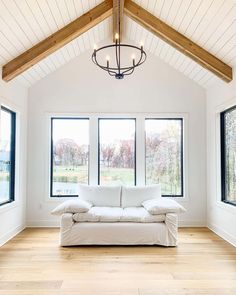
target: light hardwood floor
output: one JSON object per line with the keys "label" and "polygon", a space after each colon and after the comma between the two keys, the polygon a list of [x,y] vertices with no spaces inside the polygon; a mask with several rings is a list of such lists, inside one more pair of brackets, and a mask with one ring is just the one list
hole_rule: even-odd
{"label": "light hardwood floor", "polygon": [[180,242],[177,248],[169,248],[152,246],[120,247],[99,247],[95,246],[62,248],[58,247],[58,229],[27,229],[0,248],[0,295],[78,295],[160,295],[172,294],[197,295],[207,294],[214,295],[227,295],[236,294],[236,249],[206,228],[180,229]]}

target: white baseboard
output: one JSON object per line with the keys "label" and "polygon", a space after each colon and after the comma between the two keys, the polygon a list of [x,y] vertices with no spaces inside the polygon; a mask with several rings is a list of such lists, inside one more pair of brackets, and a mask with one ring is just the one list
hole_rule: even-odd
{"label": "white baseboard", "polygon": [[24,225],[20,225],[9,231],[1,237],[0,238],[0,247],[10,240],[15,236],[18,234],[23,230],[24,230],[26,226],[23,224]]}
{"label": "white baseboard", "polygon": [[[59,227],[60,225],[60,221],[58,220],[30,220],[26,222],[26,226],[29,227]],[[185,220],[187,221],[182,220],[182,222],[180,219],[179,223],[179,227],[206,227],[206,223],[203,221],[199,221]]]}
{"label": "white baseboard", "polygon": [[208,228],[225,240],[231,244],[236,247],[236,237],[233,236],[224,230],[220,228],[214,224],[210,223],[208,223],[207,226]]}
{"label": "white baseboard", "polygon": [[201,220],[179,220],[179,227],[206,227],[206,222]]}
{"label": "white baseboard", "polygon": [[58,220],[38,220],[30,221],[30,220],[26,222],[26,227],[60,227],[60,221]]}

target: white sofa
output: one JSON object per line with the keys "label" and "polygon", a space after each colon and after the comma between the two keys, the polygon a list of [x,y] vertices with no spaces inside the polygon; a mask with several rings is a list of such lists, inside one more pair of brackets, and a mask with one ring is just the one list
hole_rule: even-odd
{"label": "white sofa", "polygon": [[82,212],[76,213],[66,209],[61,216],[60,241],[60,246],[87,245],[153,245],[176,246],[178,238],[178,216],[176,213],[158,214],[152,215],[142,206],[143,202],[152,199],[161,198],[160,185],[144,187],[123,187],[93,186],[79,185],[79,198],[90,205],[86,212]]}

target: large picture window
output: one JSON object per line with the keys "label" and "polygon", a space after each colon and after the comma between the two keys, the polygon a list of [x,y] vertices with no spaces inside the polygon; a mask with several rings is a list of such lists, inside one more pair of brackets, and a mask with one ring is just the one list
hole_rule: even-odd
{"label": "large picture window", "polygon": [[16,114],[10,110],[4,107],[1,107],[0,122],[0,205],[2,205],[14,201],[15,195],[15,143],[16,131],[15,133],[16,125]]}
{"label": "large picture window", "polygon": [[89,162],[89,119],[85,118],[51,118],[51,140],[52,138],[51,147],[51,196],[57,197],[70,196],[78,196],[78,183],[88,183],[89,176],[88,172]]}
{"label": "large picture window", "polygon": [[160,118],[156,119],[145,119],[146,143],[146,185],[161,183],[162,195],[167,196],[183,196],[183,119],[179,118],[175,118],[165,119]]}
{"label": "large picture window", "polygon": [[[51,131],[50,184],[50,197],[78,197],[78,184],[107,185],[127,185],[132,186],[145,184],[149,185],[160,183],[163,196],[178,197],[183,197],[186,193],[184,179],[185,172],[184,165],[184,155],[187,149],[186,141],[184,142],[184,125],[187,121],[177,115],[177,118],[166,118],[156,117],[148,118],[143,114],[137,114],[137,116],[128,117],[119,116],[119,114],[101,117],[97,114],[90,114],[86,118],[82,115],[79,117],[51,117]],[[139,144],[136,155],[136,134]],[[136,160],[138,164],[136,167]]]}
{"label": "large picture window", "polygon": [[135,144],[136,119],[104,119],[99,119],[99,184],[104,185],[112,185],[117,184],[134,185],[136,184],[135,153]]}
{"label": "large picture window", "polygon": [[222,195],[222,201],[235,205],[236,205],[236,106],[228,109],[221,113],[221,173]]}

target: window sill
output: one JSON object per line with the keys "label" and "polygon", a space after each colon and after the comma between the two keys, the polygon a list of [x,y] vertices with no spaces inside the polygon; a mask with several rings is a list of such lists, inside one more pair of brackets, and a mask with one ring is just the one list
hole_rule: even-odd
{"label": "window sill", "polygon": [[0,206],[0,213],[6,212],[15,208],[19,206],[19,202],[15,201],[9,203],[7,203],[3,205]]}
{"label": "window sill", "polygon": [[217,201],[216,203],[217,207],[218,207],[230,213],[235,214],[236,214],[236,206],[229,203],[228,203],[221,201]]}
{"label": "window sill", "polygon": [[47,198],[46,196],[45,202],[52,203],[58,203],[66,201],[73,199],[78,198],[78,196],[70,196],[64,197],[66,196],[62,197],[52,197],[48,196]]}
{"label": "window sill", "polygon": [[[49,196],[45,198],[45,202],[48,203],[58,203],[56,204],[60,203],[73,199],[78,198],[78,196],[59,197],[49,197]],[[180,203],[188,203],[189,201],[188,197],[184,196],[180,197],[174,196],[172,197],[166,196],[162,198],[172,199],[173,201],[173,199]],[[236,210],[236,207],[235,208]]]}

